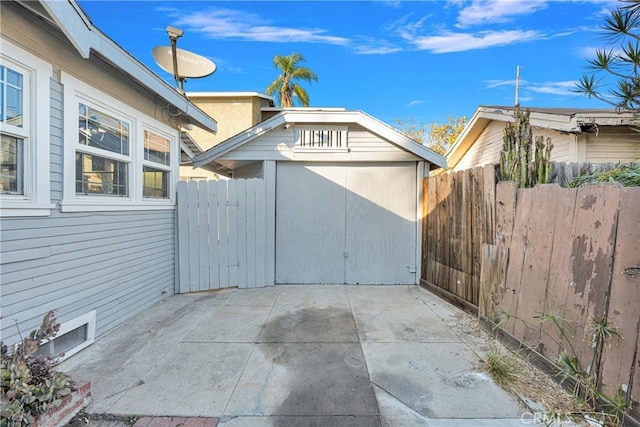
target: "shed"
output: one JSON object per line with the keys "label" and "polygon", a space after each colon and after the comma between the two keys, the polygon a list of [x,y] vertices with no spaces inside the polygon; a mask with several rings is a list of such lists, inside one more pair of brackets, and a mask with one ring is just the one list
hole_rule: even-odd
{"label": "shed", "polygon": [[431,169],[447,166],[444,157],[410,139],[392,127],[362,112],[342,109],[291,108],[282,110],[266,120],[230,138],[195,158],[194,167],[209,165],[216,173],[233,178],[264,178],[267,191],[266,211],[267,235],[273,236],[267,244],[267,281],[276,284],[417,284],[420,277],[422,179]]}

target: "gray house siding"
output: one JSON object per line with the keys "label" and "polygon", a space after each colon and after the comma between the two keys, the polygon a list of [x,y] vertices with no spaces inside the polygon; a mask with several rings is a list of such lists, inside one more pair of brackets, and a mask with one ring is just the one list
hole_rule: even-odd
{"label": "gray house siding", "polygon": [[39,325],[44,315],[54,308],[61,323],[74,319],[96,309],[96,338],[104,334],[174,292],[175,266],[175,210],[68,213],[61,213],[58,202],[62,199],[63,177],[62,84],[51,80],[51,136],[50,140],[51,166],[51,203],[56,205],[49,217],[17,218],[3,218],[0,222],[0,268],[2,272],[0,287],[0,335],[5,343],[10,344],[19,341],[19,331],[23,336]]}
{"label": "gray house siding", "polygon": [[72,214],[53,212],[51,217],[27,219],[2,219],[0,259],[2,270],[2,304],[1,335],[3,341],[10,343],[18,340],[16,323],[23,335],[38,325],[46,312],[55,308],[60,322],[68,321],[95,309],[97,313],[96,336],[102,335],[174,291],[175,264],[174,229],[175,219],[173,210],[160,211]]}
{"label": "gray house siding", "polygon": [[62,200],[63,178],[63,85],[52,79],[50,80],[51,88],[50,107],[51,111],[50,126],[51,131],[50,146],[50,196],[52,202]]}

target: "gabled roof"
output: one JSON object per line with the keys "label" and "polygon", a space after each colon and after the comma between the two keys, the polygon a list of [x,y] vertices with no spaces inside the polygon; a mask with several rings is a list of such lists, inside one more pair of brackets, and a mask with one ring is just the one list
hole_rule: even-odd
{"label": "gabled roof", "polygon": [[41,1],[40,3],[55,23],[81,56],[87,60],[95,52],[114,66],[130,76],[133,80],[153,93],[157,94],[178,109],[182,113],[185,123],[191,123],[209,131],[217,132],[217,122],[201,110],[161,78],[94,26],[88,16],[74,0],[58,0],[56,1]]}
{"label": "gabled roof", "polygon": [[282,125],[291,124],[319,123],[328,124],[357,124],[410,153],[439,167],[446,168],[446,159],[425,146],[414,141],[392,127],[360,111],[350,111],[339,108],[287,108],[266,120],[257,124],[243,132],[232,137],[199,155],[194,158],[194,167],[200,167],[213,161]]}
{"label": "gabled roof", "polygon": [[[634,111],[620,111],[613,109],[583,109],[527,107],[520,106],[520,110],[530,112],[529,120],[531,126],[535,128],[550,129],[565,133],[592,133],[599,126],[630,126],[634,124]],[[514,122],[515,106],[479,106],[471,119],[445,155],[448,161],[449,168],[455,167],[491,121]]]}

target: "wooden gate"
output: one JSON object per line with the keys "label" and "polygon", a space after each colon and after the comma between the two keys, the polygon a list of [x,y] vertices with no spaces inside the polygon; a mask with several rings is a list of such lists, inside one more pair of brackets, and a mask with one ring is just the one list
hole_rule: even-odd
{"label": "wooden gate", "polygon": [[266,195],[264,179],[235,179],[214,181],[179,181],[177,191],[177,242],[178,293],[184,293],[231,287],[250,288],[265,287],[266,214],[264,215],[266,204]]}

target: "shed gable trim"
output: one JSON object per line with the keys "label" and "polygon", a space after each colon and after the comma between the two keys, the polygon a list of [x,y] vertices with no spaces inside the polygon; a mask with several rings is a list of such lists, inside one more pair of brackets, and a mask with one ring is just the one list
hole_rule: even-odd
{"label": "shed gable trim", "polygon": [[312,109],[305,111],[297,109],[295,110],[285,110],[274,116],[231,138],[195,157],[194,162],[194,167],[199,167],[215,160],[262,135],[280,126],[287,124],[298,124],[302,125],[313,124],[342,125],[357,124],[395,145],[439,167],[447,168],[445,158],[426,147],[415,142],[393,128],[360,111],[327,111]]}

